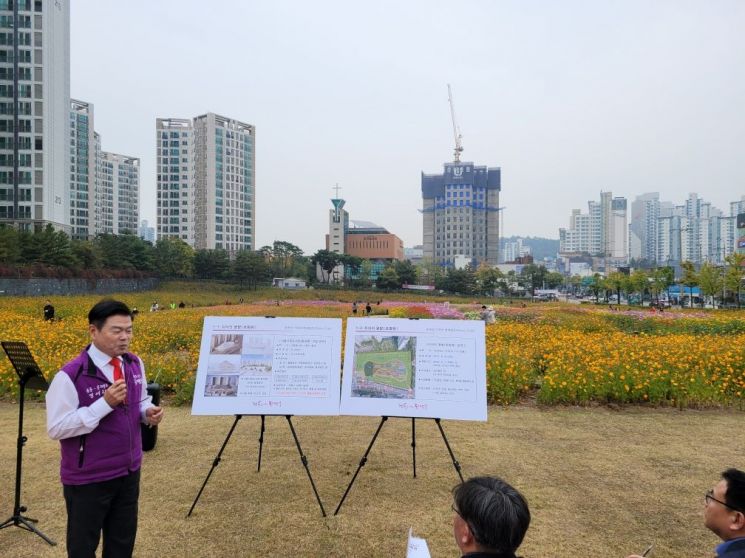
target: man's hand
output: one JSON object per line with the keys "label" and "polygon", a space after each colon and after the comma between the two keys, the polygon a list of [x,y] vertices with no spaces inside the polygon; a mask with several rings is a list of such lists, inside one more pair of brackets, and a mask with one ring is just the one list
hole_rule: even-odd
{"label": "man's hand", "polygon": [[114,382],[104,393],[104,398],[106,402],[110,407],[114,408],[125,401],[127,393],[126,382],[122,379],[121,379]]}
{"label": "man's hand", "polygon": [[150,426],[155,426],[159,424],[163,418],[164,412],[162,407],[157,406],[146,409],[145,414],[146,417]]}

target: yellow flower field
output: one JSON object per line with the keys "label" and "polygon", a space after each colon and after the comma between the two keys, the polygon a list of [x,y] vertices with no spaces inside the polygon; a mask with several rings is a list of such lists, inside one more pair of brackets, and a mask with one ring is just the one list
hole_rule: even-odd
{"label": "yellow flower field", "polygon": [[[742,408],[745,397],[745,320],[739,312],[670,311],[660,315],[637,311],[611,312],[607,308],[546,304],[524,307],[498,306],[497,323],[486,326],[488,394],[493,403],[508,404],[528,395],[545,404],[604,402],[696,406],[730,405]],[[178,403],[191,400],[203,318],[208,315],[268,315],[310,317],[347,317],[351,314],[349,302],[314,300],[274,300],[268,297],[248,303],[147,312],[147,300],[181,300],[183,292],[159,292],[120,296],[123,300],[142,309],[135,323],[135,337],[132,349],[145,360],[149,379],[157,378],[166,393],[172,393]],[[26,340],[45,374],[49,376],[87,344],[87,311],[99,296],[62,297],[54,301],[60,321],[48,323],[41,319],[42,298],[0,299],[0,340]],[[393,316],[437,312],[437,304],[402,306],[402,302],[386,301],[373,312],[383,313],[383,307],[391,307]],[[17,378],[3,352],[0,358],[0,395],[17,392]],[[455,315],[458,309],[470,316],[478,304],[446,305],[448,315]],[[354,293],[344,293],[343,300],[354,300]],[[213,305],[215,300],[198,300]]]}

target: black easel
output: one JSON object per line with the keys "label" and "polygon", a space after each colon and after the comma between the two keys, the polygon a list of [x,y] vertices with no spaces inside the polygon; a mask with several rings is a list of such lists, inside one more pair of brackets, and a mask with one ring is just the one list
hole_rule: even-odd
{"label": "black easel", "polygon": [[28,509],[20,504],[23,448],[27,439],[23,432],[24,400],[26,387],[33,389],[48,390],[48,384],[25,343],[21,342],[2,341],[2,346],[18,375],[20,388],[19,397],[19,412],[16,462],[15,495],[13,515],[0,525],[0,529],[12,526],[16,526],[36,534],[50,545],[55,546],[56,542],[52,540],[33,525],[39,521],[22,515]]}
{"label": "black easel", "polygon": [[[358,475],[363,466],[366,464],[368,456],[385,422],[388,420],[389,416],[382,416],[379,424],[366,451],[361,459],[355,472],[333,515],[337,515]],[[433,418],[438,427],[446,446],[454,467],[461,481],[464,481],[461,471],[461,467],[453,452],[443,429],[440,418]],[[413,462],[413,475],[416,479],[416,449],[415,426],[415,418],[412,417],[412,442],[411,442]],[[395,418],[403,418],[401,417],[392,417]]]}
{"label": "black easel", "polygon": [[[202,493],[214,470],[220,462],[222,454],[226,447],[233,433],[238,422],[244,415],[236,414],[235,419],[217,455],[213,461],[212,466],[199,491],[186,517],[190,517]],[[311,484],[314,493],[321,510],[322,516],[326,518],[326,513],[310,472],[308,465],[308,461],[301,448],[299,440],[291,420],[292,415],[284,415],[287,421],[294,439],[301,461],[305,469]],[[265,427],[265,415],[261,415],[261,427],[259,441],[258,471],[260,471],[261,465],[261,459]],[[247,415],[251,417],[257,415]]]}

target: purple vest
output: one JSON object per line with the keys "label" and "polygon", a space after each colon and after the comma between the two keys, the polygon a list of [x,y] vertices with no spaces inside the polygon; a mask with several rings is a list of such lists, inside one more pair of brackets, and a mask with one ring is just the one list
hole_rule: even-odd
{"label": "purple vest", "polygon": [[[128,390],[127,403],[118,405],[114,410],[101,420],[98,426],[90,433],[61,440],[61,463],[60,472],[63,485],[77,485],[105,481],[126,475],[139,469],[142,461],[142,447],[140,426],[141,418],[139,399],[144,379],[137,356],[127,352],[123,357],[123,371]],[[95,365],[85,349],[80,355],[62,367],[61,371],[68,375],[76,388],[80,407],[88,406],[101,397],[111,383]]]}

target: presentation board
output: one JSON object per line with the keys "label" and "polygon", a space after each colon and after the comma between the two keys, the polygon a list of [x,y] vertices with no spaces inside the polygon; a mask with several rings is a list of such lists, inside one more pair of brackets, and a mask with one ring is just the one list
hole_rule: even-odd
{"label": "presentation board", "polygon": [[340,411],[344,415],[389,416],[476,420],[487,420],[485,333],[483,321],[421,320],[374,318],[349,318],[347,322],[344,367]]}
{"label": "presentation board", "polygon": [[205,317],[192,408],[192,415],[220,415],[243,414],[266,415],[339,415],[341,327],[341,319],[318,318]]}

